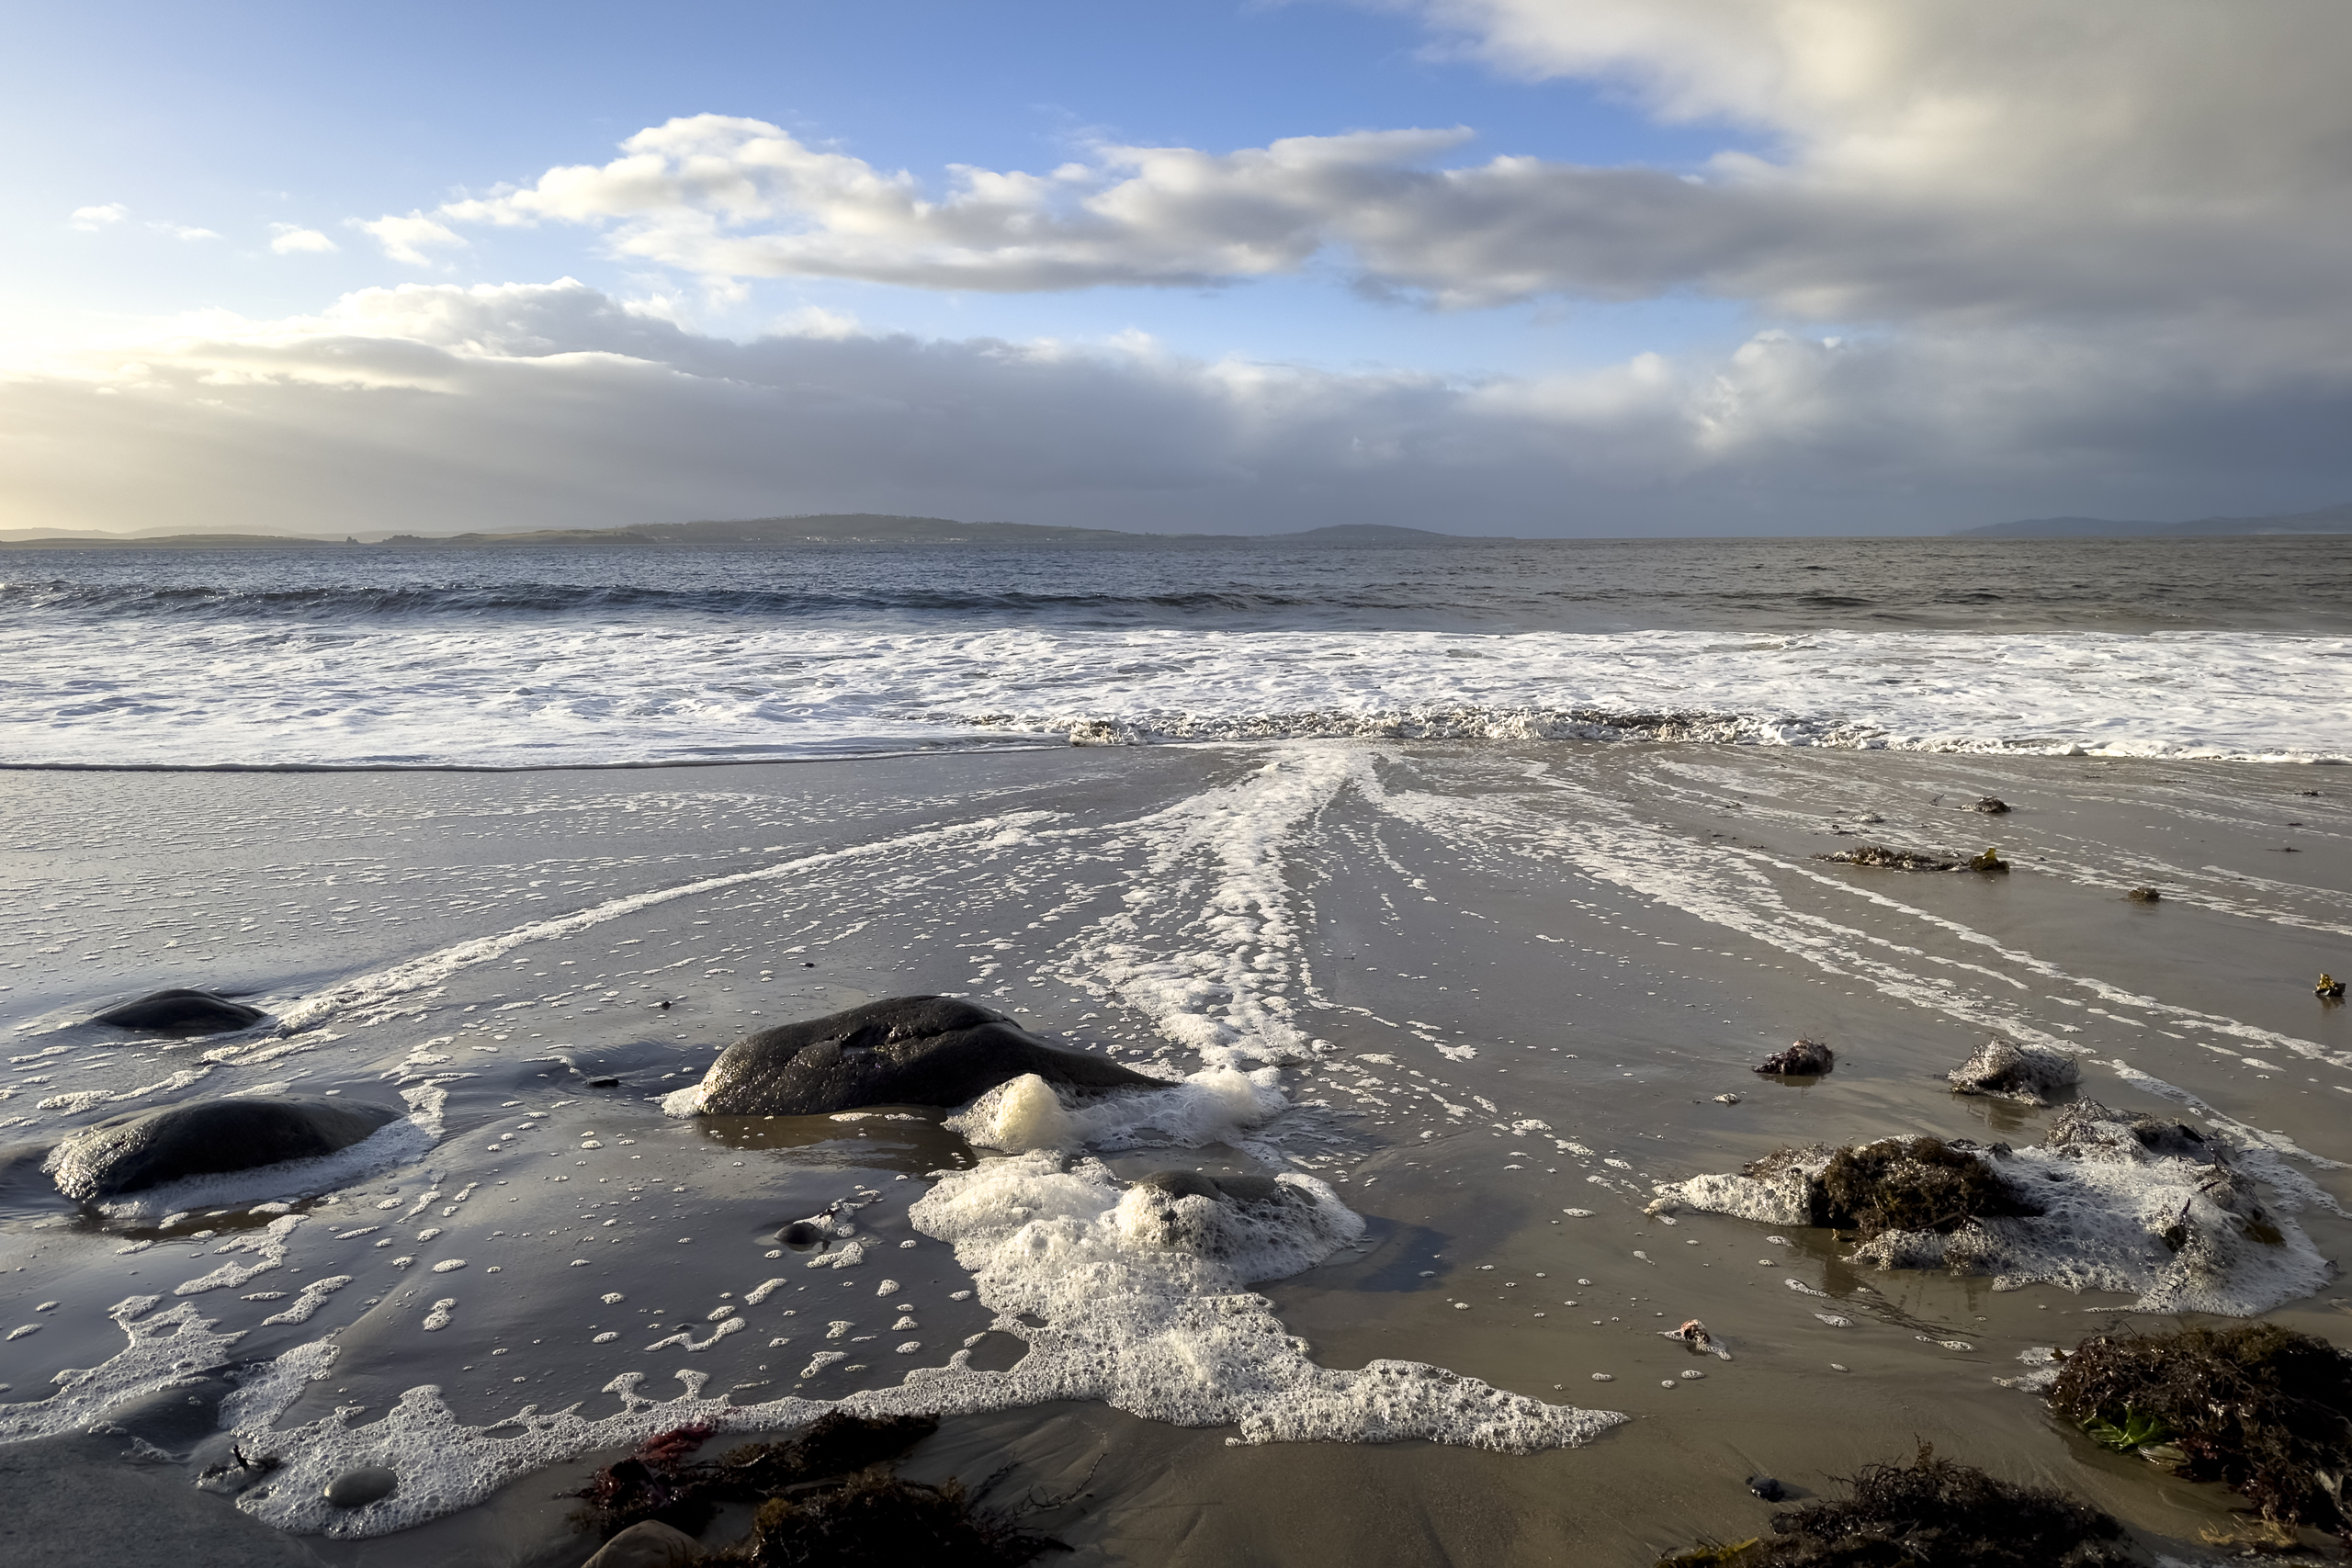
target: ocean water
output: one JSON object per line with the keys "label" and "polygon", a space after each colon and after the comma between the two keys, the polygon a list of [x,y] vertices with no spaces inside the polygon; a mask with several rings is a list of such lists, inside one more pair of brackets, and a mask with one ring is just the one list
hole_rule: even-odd
{"label": "ocean water", "polygon": [[788,758],[1012,743],[1314,737],[1675,739],[1926,750],[2337,761],[2352,754],[2352,714],[2338,698],[2352,667],[2352,548],[2337,538],[2209,541],[1790,541],[1525,544],[1447,548],[1155,547],[1113,550],[21,552],[0,557],[0,762],[55,765],[275,766],[581,766]]}
{"label": "ocean water", "polygon": [[[334,1563],[575,1567],[590,1551],[558,1495],[648,1435],[699,1421],[731,1435],[786,1430],[830,1408],[940,1415],[910,1473],[1000,1482],[1086,1563],[1625,1563],[1766,1528],[1744,1478],[1766,1470],[1812,1492],[1915,1444],[2088,1497],[2182,1561],[2232,1500],[2098,1453],[2017,1386],[2052,1348],[2107,1328],[2262,1316],[2346,1341],[2340,1265],[2352,1252],[2352,1028],[2311,981],[2352,970],[2352,784],[2345,682],[2346,544],[2262,541],[1590,546],[1025,554],[6,555],[0,876],[0,1444],[79,1458],[59,1483],[76,1532],[137,1511],[198,1561],[255,1561],[289,1535]],[[2158,1234],[2201,1196],[2179,1168],[2118,1159],[1972,1270],[1879,1264],[1728,1178],[1770,1150],[1921,1132],[2006,1145],[2041,1180],[2055,1109],[1955,1096],[1943,1076],[1994,1036],[2064,1053],[2087,1100],[2190,1121],[2263,1201],[2277,1243],[2227,1228],[2176,1253]],[[1092,1105],[1016,1086],[975,1106],[773,1119],[694,1115],[701,1073],[743,1032],[898,994],[965,994],[1166,1085]],[[85,1206],[45,1173],[57,1145],[103,1117],[217,1095],[338,1095],[400,1112],[384,1134],[335,1158]],[[1165,1168],[1275,1175],[1297,1198],[1280,1225],[1197,1214],[1165,1233],[1130,1183]],[[190,1041],[92,1025],[95,1010],[167,984],[236,990],[267,1013],[254,1028]],[[2009,874],[1901,874],[1823,858],[1865,842],[2003,854]],[[1837,1070],[1808,1084],[1748,1070],[1800,1033],[1835,1045]],[[361,1463],[401,1475],[381,1503],[333,1509],[325,1482]],[[785,1223],[821,1215],[832,1239],[814,1255],[779,1246]],[[1664,1333],[1698,1316],[1722,1356]],[[229,1444],[268,1468],[223,1477]]]}

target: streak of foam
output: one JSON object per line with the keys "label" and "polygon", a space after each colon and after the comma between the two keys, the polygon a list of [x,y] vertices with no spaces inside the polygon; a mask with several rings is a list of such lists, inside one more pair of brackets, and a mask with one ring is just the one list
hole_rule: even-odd
{"label": "streak of foam", "polygon": [[311,1029],[330,1016],[350,1013],[359,1021],[389,1015],[400,998],[437,986],[458,971],[494,960],[526,943],[571,936],[609,921],[680,898],[799,876],[818,869],[879,855],[906,853],[978,840],[1047,819],[1053,814],[1031,810],[913,832],[741,872],[686,883],[611,899],[567,916],[537,921],[455,945],[340,983],[284,1011],[278,1022],[281,1034]]}
{"label": "streak of foam", "polygon": [[1295,1062],[1311,1058],[1309,1041],[1292,1016],[1295,1004],[1284,994],[1298,979],[1302,961],[1298,919],[1283,869],[1283,854],[1343,788],[1371,777],[1371,755],[1354,747],[1293,747],[1231,785],[1211,790],[1108,831],[1104,848],[1142,852],[1142,864],[1128,877],[1122,908],[1071,941],[1054,971],[1069,982],[1140,1012],[1158,1033],[1216,1066]]}

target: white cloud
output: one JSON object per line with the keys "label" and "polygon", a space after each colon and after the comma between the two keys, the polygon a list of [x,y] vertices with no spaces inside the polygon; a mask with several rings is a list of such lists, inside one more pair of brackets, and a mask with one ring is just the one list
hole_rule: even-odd
{"label": "white cloud", "polygon": [[94,231],[123,220],[129,216],[130,209],[120,202],[77,208],[71,215],[70,223],[73,228],[85,231]]}
{"label": "white cloud", "polygon": [[209,229],[161,221],[151,221],[147,226],[150,230],[187,242],[220,238],[219,233]]}
{"label": "white cloud", "polygon": [[353,220],[353,225],[375,238],[390,259],[411,266],[428,266],[433,263],[424,249],[463,247],[469,243],[442,223],[414,211],[405,217],[389,215],[374,220]]}
{"label": "white cloud", "polygon": [[270,249],[278,255],[302,253],[333,254],[340,248],[322,231],[288,223],[277,222],[269,225],[273,237],[270,243]]}
{"label": "white cloud", "polygon": [[1352,520],[1517,534],[1910,530],[2060,512],[2158,517],[2313,506],[2352,492],[2340,432],[2352,418],[2352,355],[2322,367],[2233,331],[2187,332],[2124,357],[2097,333],[1976,327],[1841,342],[1768,331],[1716,362],[1642,356],[1593,375],[1474,380],[1184,359],[1146,340],[1094,346],[797,333],[741,344],[700,335],[568,279],[552,285],[414,286],[356,292],[318,316],[257,322],[207,316],[176,338],[118,346],[89,364],[0,379],[0,426],[17,434],[4,484],[8,513],[33,525],[330,530],[608,525],[663,518],[870,510],[1164,530],[1273,530]]}
{"label": "white cloud", "polygon": [[2352,99],[2334,78],[2352,45],[2352,8],[2326,0],[2219,8],[2203,0],[1432,0],[1419,8],[1459,46],[1517,75],[1592,77],[1635,96],[1661,118],[1724,121],[1770,154],[1727,151],[1690,172],[1507,155],[1463,162],[1467,131],[1442,128],[1295,137],[1234,152],[1111,145],[1042,174],[953,165],[937,186],[806,143],[762,120],[704,114],[632,135],[610,164],[552,168],[532,184],[441,209],[450,222],[594,224],[617,254],[715,276],[831,276],[933,288],[1021,290],[1224,283],[1329,265],[1372,287],[1465,306],[1545,295],[1637,299],[1692,288],[1794,318],[1893,321],[2244,310],[2337,321],[2352,251]]}

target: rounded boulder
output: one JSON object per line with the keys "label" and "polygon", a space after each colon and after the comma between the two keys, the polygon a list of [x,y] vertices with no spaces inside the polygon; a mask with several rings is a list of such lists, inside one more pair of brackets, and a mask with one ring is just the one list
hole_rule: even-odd
{"label": "rounded boulder", "polygon": [[947,1108],[962,1105],[1011,1078],[1032,1073],[1054,1085],[1084,1089],[1166,1087],[1104,1057],[1054,1045],[992,1010],[960,999],[933,996],[892,998],[752,1034],[727,1047],[703,1079],[698,1111],[703,1114],[810,1115],[894,1103]]}
{"label": "rounded boulder", "polygon": [[49,1158],[48,1168],[62,1193],[77,1200],[104,1199],[198,1176],[223,1174],[329,1155],[365,1140],[402,1113],[386,1107],[328,1100],[228,1098],[125,1114],[98,1122],[64,1142]]}

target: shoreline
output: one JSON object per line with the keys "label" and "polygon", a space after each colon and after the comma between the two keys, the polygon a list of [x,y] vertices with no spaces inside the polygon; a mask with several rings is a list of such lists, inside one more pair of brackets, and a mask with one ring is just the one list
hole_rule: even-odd
{"label": "shoreline", "polygon": [[[1166,1427],[1088,1404],[956,1417],[908,1471],[927,1478],[1002,1450],[1023,1486],[1067,1490],[1101,1456],[1069,1562],[1619,1562],[1761,1523],[1738,1478],[1762,1469],[1813,1489],[1921,1433],[2002,1475],[2062,1483],[2143,1529],[2222,1515],[2215,1499],[2055,1432],[2030,1398],[1993,1385],[2021,1348],[2136,1318],[2120,1301],[1849,1267],[1816,1237],[1717,1217],[1644,1215],[1650,1183],[1726,1169],[1778,1144],[1926,1130],[2030,1142],[2047,1115],[1948,1095],[1933,1076],[1967,1054],[1987,1010],[2086,1045],[2085,1096],[2182,1112],[2104,1065],[2110,1057],[2320,1156],[2344,1156],[2331,1105],[2344,1070],[2262,1041],[2297,1040],[2352,1060],[2352,1035],[2284,988],[2352,932],[2352,813],[2271,772],[2205,762],[1702,747],[1371,741],[1004,750],[745,764],[643,795],[648,769],[87,773],[71,803],[30,770],[0,776],[24,833],[20,886],[68,890],[88,937],[0,979],[26,1054],[84,998],[170,977],[163,907],[139,879],[199,886],[223,964],[273,1003],[558,913],[541,879],[576,908],[815,852],[856,852],[841,870],[694,896],[511,949],[277,1043],[311,1048],[244,1070],[228,1061],[177,1095],[288,1084],[379,1094],[403,1062],[446,1055],[448,1134],[425,1164],[446,1182],[516,1180],[529,1160],[482,1147],[529,1108],[548,1135],[594,1129],[610,1156],[656,1154],[678,1181],[643,1186],[680,1223],[631,1228],[590,1273],[641,1303],[696,1309],[661,1281],[710,1246],[710,1291],[756,1280],[758,1235],[851,1177],[905,1191],[921,1174],[837,1132],[762,1150],[539,1080],[556,1055],[643,1050],[680,1073],[742,1029],[896,992],[960,989],[1134,1064],[1193,1062],[1167,1040],[1180,1015],[1250,1037],[1285,1017],[1330,1047],[1280,1067],[1290,1111],[1271,1144],[1372,1223],[1371,1249],[1255,1289],[1326,1367],[1404,1356],[1527,1394],[1635,1416],[1589,1447],[1521,1458],[1414,1444],[1225,1447],[1232,1429]],[[336,1336],[344,1359],[280,1427],[362,1402],[361,1428],[404,1387],[441,1383],[464,1420],[494,1421],[520,1398],[458,1369],[503,1345],[545,1409],[594,1395],[586,1330],[602,1311],[560,1255],[581,1235],[562,1187],[514,1187],[502,1223],[556,1234],[550,1247],[468,1231],[452,1328],[420,1337],[414,1277],[384,1273],[371,1237],[337,1245],[311,1226],[285,1289],[332,1267],[361,1276],[300,1327],[250,1337],[239,1356]],[[6,1362],[22,1400],[32,1368],[95,1364],[119,1333],[87,1317],[126,1284],[103,1238],[42,1225],[56,1211],[15,1191],[5,1216],[9,1259],[68,1303]],[[570,1565],[542,1472],[480,1507],[367,1547],[300,1538],[328,1562],[522,1562]],[[1996,836],[2020,870],[2002,883],[1823,865],[1870,814],[1891,840]],[[1122,904],[1187,876],[1223,877],[1257,932],[1233,948],[1178,904]],[[1800,1032],[1840,1043],[1838,1072],[1793,1091],[1752,1077],[1746,1065]],[[1644,1372],[1691,1364],[1646,1324],[1703,1316],[1736,1358],[1670,1393]],[[1237,1145],[1115,1153],[1114,1170],[1262,1165]],[[1209,1012],[1154,1013],[1153,964],[1224,987]],[[942,1271],[915,1311],[927,1348],[967,1333]],[[1001,821],[969,852],[912,848],[924,828]],[[2352,1224],[2308,1204],[2294,1216],[2331,1258],[2352,1244]],[[2346,1340],[2325,1294],[2265,1315]],[[55,891],[6,911],[7,939],[55,926]],[[1783,1275],[1836,1295],[1857,1327],[1826,1327]],[[659,1028],[624,1003],[640,984],[682,994]],[[1305,1487],[1356,1500],[1339,1515],[1279,1506]],[[1984,794],[2018,807],[1991,820],[1931,802]],[[1531,1295],[1580,1274],[1579,1313]],[[1125,908],[1128,958],[1091,933]],[[2165,886],[2153,910],[2120,901],[2140,879]],[[566,960],[620,998],[562,986]],[[2343,1175],[2287,1157],[2342,1201]],[[144,1083],[127,1063],[75,1081]],[[670,1360],[632,1353],[616,1360],[668,1378]],[[1913,1322],[1978,1348],[1923,1346]],[[48,1136],[96,1109],[10,1132]],[[675,1359],[726,1370],[729,1348]]]}

